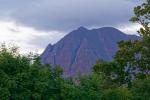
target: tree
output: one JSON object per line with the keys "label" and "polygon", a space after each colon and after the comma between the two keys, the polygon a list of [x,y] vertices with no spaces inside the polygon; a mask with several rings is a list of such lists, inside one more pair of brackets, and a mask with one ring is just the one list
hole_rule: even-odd
{"label": "tree", "polygon": [[132,95],[132,100],[149,100],[150,98],[150,91],[149,93],[150,89],[150,78],[146,79],[139,79],[134,81],[133,84],[132,89],[131,87],[131,92],[133,96]]}
{"label": "tree", "polygon": [[134,10],[134,14],[135,14],[131,19],[132,22],[134,22],[138,23],[142,26],[138,32],[142,37],[142,40],[140,42],[142,46],[141,51],[140,49],[141,58],[140,56],[141,60],[142,62],[143,60],[143,64],[141,66],[141,70],[143,73],[141,74],[145,74],[146,77],[149,77],[150,65],[150,0],[147,0],[146,3],[144,3],[140,6],[135,7]]}
{"label": "tree", "polygon": [[[141,44],[141,41],[137,40],[132,41],[130,40],[128,41],[121,41],[118,43],[119,49],[115,55],[114,58],[114,62],[119,70],[117,71],[116,72],[116,73],[118,77],[117,77],[121,84],[126,84],[131,85],[131,81],[135,78],[136,78],[137,73],[139,76],[141,70],[143,74],[144,73],[143,70],[144,72],[145,61],[144,63],[142,56],[144,55],[141,52],[142,48],[143,48]],[[142,74],[141,74],[141,75],[145,76]]]}
{"label": "tree", "polygon": [[81,97],[80,98],[79,100],[101,100],[101,98],[103,94],[103,89],[104,85],[103,87],[104,80],[103,76],[98,75],[94,74],[90,76],[88,76],[82,77],[80,80],[80,85],[79,83]]}
{"label": "tree", "polygon": [[60,89],[61,91],[61,83],[64,81],[62,77],[61,78],[62,70],[60,67],[56,67],[55,69],[52,69],[50,65],[41,65],[39,59],[39,57],[34,55],[24,56],[19,54],[17,48],[15,47],[8,47],[8,48],[3,44],[1,48],[0,49],[0,96],[1,100],[33,100],[50,99],[54,99],[61,94]]}
{"label": "tree", "polygon": [[115,55],[113,61],[109,62],[103,61],[104,60],[99,60],[94,67],[94,72],[97,73],[104,73],[106,77],[111,77],[112,75],[116,76],[114,77],[116,81],[114,82],[119,83],[119,86],[127,84],[130,88],[132,84],[132,81],[135,79],[141,79],[148,78],[150,75],[150,35],[150,0],[147,0],[146,2],[141,5],[134,8],[134,15],[131,19],[132,22],[134,22],[138,23],[142,26],[138,32],[139,33],[141,37],[139,39],[135,40],[122,41],[118,42],[118,45],[119,49]]}
{"label": "tree", "polygon": [[146,0],[146,3],[144,3],[141,5],[134,8],[134,15],[130,20],[130,21],[138,23],[142,26],[138,32],[143,38],[150,37],[150,0]]}
{"label": "tree", "polygon": [[116,65],[120,66],[121,69],[124,70],[120,76],[122,75],[124,78],[123,77],[124,82],[131,85],[131,81],[136,78],[141,79],[148,78],[150,74],[149,71],[150,73],[150,0],[147,0],[146,2],[141,5],[134,8],[134,15],[131,19],[132,22],[134,22],[138,23],[142,26],[138,32],[140,34],[141,38],[137,40],[121,41],[117,44],[119,44],[119,49],[117,53],[115,54],[114,61],[116,64]]}
{"label": "tree", "polygon": [[101,59],[99,59],[99,61],[98,59],[96,63],[93,67],[93,74],[96,74],[104,77],[105,79],[105,85],[104,83],[105,88],[109,88],[118,86],[119,83],[120,85],[120,81],[117,80],[117,76],[119,76],[116,74],[120,74],[117,72],[120,72],[121,75],[122,71],[123,70],[119,70],[121,69],[113,62],[108,62]]}
{"label": "tree", "polygon": [[104,90],[104,92],[102,98],[102,100],[131,100],[132,98],[132,96],[131,91],[127,88],[123,87],[120,87],[111,89]]}

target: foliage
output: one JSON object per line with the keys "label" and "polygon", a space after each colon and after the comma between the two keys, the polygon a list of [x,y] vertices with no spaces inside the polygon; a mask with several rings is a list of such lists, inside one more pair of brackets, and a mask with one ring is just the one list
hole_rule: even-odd
{"label": "foliage", "polygon": [[[140,30],[137,32],[139,33],[141,37],[137,40],[133,40],[123,41],[118,42],[118,45],[119,49],[115,55],[113,60],[112,62],[108,62],[101,60],[98,61],[94,67],[94,73],[103,73],[107,76],[105,77],[109,77],[111,81],[114,81],[114,79],[116,84],[117,82],[119,86],[126,85],[129,87],[133,86],[132,85],[132,81],[135,79],[144,79],[149,77],[150,75],[150,34],[150,24],[149,26],[150,20],[150,0],[146,0],[148,1],[144,3],[140,6],[135,7],[134,10],[134,15],[131,19],[132,22],[136,22],[140,24],[142,26]],[[112,75],[116,77],[114,77],[112,79]]]}
{"label": "foliage", "polygon": [[150,24],[149,26],[150,22],[150,0],[146,0],[146,3],[144,3],[140,6],[135,7],[134,10],[134,15],[130,20],[133,22],[139,23],[141,26],[142,24],[142,26],[138,32],[141,36],[146,37],[150,37]]}
{"label": "foliage", "polygon": [[132,95],[129,89],[128,88],[118,87],[120,88],[110,89],[105,90],[104,94],[103,95],[102,100],[131,100],[132,96]]}
{"label": "foliage", "polygon": [[18,48],[14,47],[7,47],[4,43],[0,48],[0,100],[149,100],[150,96],[150,36],[150,28],[149,24],[150,20],[150,0],[146,0],[148,1],[140,6],[135,7],[134,11],[135,15],[131,19],[131,21],[140,23],[143,27],[138,31],[142,39],[137,40],[121,41],[118,44],[119,50],[115,55],[113,61],[109,62],[99,59],[94,66],[92,74],[87,76],[81,76],[78,78],[63,78],[63,71],[60,66],[55,66],[53,69],[49,64],[42,65],[40,62],[40,57],[37,55],[30,54],[27,56],[19,55]]}
{"label": "foliage", "polygon": [[[48,65],[41,65],[38,60],[40,60],[38,58],[34,58],[33,55],[28,56],[24,56],[20,55],[17,51],[17,48],[13,47],[7,48],[3,44],[0,51],[0,97],[2,100],[6,100],[10,99],[15,100],[25,100],[34,99],[39,100],[52,96],[57,97],[57,92],[53,94],[52,93],[48,94],[50,92],[54,92],[54,89],[56,89],[60,87],[59,84],[57,84],[62,78],[61,76],[62,72],[60,68],[58,67],[57,67],[54,69],[53,69]],[[47,94],[45,97],[45,93],[47,92]],[[49,87],[52,86],[54,87]]]}
{"label": "foliage", "polygon": [[131,91],[133,95],[133,98],[131,99],[136,100],[149,100],[150,98],[150,91],[149,93],[150,89],[150,78],[146,79],[135,80],[133,83],[133,87],[132,85]]}

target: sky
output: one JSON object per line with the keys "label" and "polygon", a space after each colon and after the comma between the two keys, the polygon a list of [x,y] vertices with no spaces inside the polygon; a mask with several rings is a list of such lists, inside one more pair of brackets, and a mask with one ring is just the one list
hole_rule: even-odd
{"label": "sky", "polygon": [[20,47],[20,50],[22,53],[33,52],[33,51],[41,53],[46,47],[49,43],[53,44],[60,40],[62,38],[71,31],[81,26],[88,28],[88,29],[104,27],[105,26],[111,26],[119,29],[124,32],[128,34],[135,34],[137,29],[138,29],[140,25],[129,22],[130,17],[133,15],[133,8],[141,3],[137,0],[0,0],[0,43],[6,42],[6,44],[15,44],[15,45]]}

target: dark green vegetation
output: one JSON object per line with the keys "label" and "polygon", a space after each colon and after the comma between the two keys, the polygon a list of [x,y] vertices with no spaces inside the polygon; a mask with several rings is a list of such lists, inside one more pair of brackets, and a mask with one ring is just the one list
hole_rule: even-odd
{"label": "dark green vegetation", "polygon": [[49,65],[41,65],[38,57],[31,54],[28,56],[23,56],[18,53],[15,47],[6,48],[3,44],[0,49],[0,100],[150,100],[150,28],[149,24],[150,20],[150,0],[146,0],[148,1],[140,6],[135,7],[134,11],[135,15],[131,19],[131,21],[140,23],[143,27],[138,31],[142,38],[141,40],[129,41],[121,41],[118,43],[119,47],[119,50],[114,57],[113,61],[109,62],[101,60],[98,60],[96,64],[94,65],[92,74],[88,76],[83,76],[76,78],[72,78],[64,79],[62,75],[63,71],[58,65],[54,69]]}

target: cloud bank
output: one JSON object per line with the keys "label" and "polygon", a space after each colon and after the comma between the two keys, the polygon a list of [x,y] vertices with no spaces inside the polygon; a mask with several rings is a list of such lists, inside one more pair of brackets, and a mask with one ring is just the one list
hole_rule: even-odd
{"label": "cloud bank", "polygon": [[140,2],[131,2],[131,0],[0,0],[0,9],[1,16],[0,14],[0,19],[7,20],[12,20],[16,22],[18,24],[27,26],[32,27],[39,30],[49,31],[53,30],[62,31],[66,31],[74,29],[79,26],[92,27],[98,26],[98,27],[110,25],[115,26],[122,23],[128,23],[128,21],[132,15],[132,11],[134,6],[138,4]]}
{"label": "cloud bank", "polygon": [[129,33],[136,33],[135,29],[136,30],[138,25],[134,25],[132,24],[128,21],[133,14],[133,7],[139,4],[138,0],[84,0],[0,0],[0,42],[6,41],[14,41],[18,46],[22,47],[24,52],[28,50],[30,51],[35,50],[35,48],[39,49],[40,52],[45,48],[47,44],[51,43],[54,44],[69,32],[77,28],[78,27],[83,26],[90,29],[91,28],[97,28],[105,26],[112,26],[118,28],[124,32]]}

